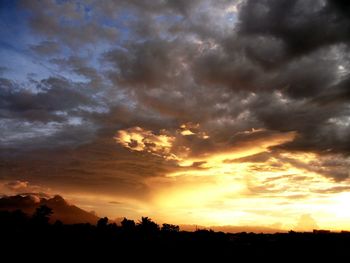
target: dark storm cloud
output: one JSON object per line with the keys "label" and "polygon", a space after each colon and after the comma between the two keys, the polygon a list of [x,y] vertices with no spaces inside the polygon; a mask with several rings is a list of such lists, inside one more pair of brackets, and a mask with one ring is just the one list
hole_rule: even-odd
{"label": "dark storm cloud", "polygon": [[349,159],[344,159],[340,156],[324,155],[326,156],[320,156],[318,160],[313,161],[309,162],[305,162],[287,157],[278,156],[279,161],[293,165],[294,167],[302,169],[310,172],[314,172],[325,176],[326,177],[332,178],[337,181],[341,181],[346,179],[350,176],[349,171],[350,163]]}
{"label": "dark storm cloud", "polygon": [[181,43],[178,43],[159,39],[144,42],[139,44],[135,44],[131,43],[127,45],[128,49],[126,50],[116,49],[105,54],[105,59],[114,64],[115,67],[119,69],[117,72],[112,73],[111,77],[115,82],[123,87],[130,87],[135,88],[144,86],[149,88],[163,86],[172,86],[176,78],[176,73],[181,70],[178,59],[179,56],[183,56],[185,60],[188,59],[186,55],[187,51],[181,49],[185,46]]}
{"label": "dark storm cloud", "polygon": [[314,51],[321,47],[336,44],[349,42],[350,24],[350,16],[348,4],[341,0],[333,1],[318,0],[314,1],[286,0],[279,1],[273,0],[266,0],[256,1],[248,0],[243,6],[239,15],[240,21],[239,32],[244,35],[258,35],[276,38],[282,40],[285,45],[285,54],[287,61],[295,56],[300,56]]}
{"label": "dark storm cloud", "polygon": [[90,112],[94,107],[98,107],[98,99],[93,99],[95,92],[82,83],[73,82],[64,78],[55,77],[51,77],[38,82],[33,80],[26,88],[14,81],[7,79],[0,79],[0,114],[1,118],[0,125],[2,132],[2,137],[0,140],[0,146],[17,149],[17,154],[22,151],[26,153],[31,150],[38,148],[52,148],[64,146],[73,147],[80,144],[88,142],[92,139],[98,126],[89,120]]}
{"label": "dark storm cloud", "polygon": [[[226,88],[231,90],[230,96],[236,97],[242,100],[248,97],[251,92],[255,92],[255,98],[233,113],[234,105],[223,105],[220,112],[213,107],[202,116],[213,118],[221,118],[232,119],[244,110],[250,114],[248,127],[257,127],[262,126],[275,131],[295,131],[299,134],[295,140],[284,147],[295,150],[347,152],[349,124],[346,118],[349,114],[347,103],[347,74],[341,73],[343,66],[347,72],[348,59],[347,55],[346,36],[342,36],[343,26],[348,18],[330,3],[293,1],[280,3],[276,1],[248,1],[242,4],[239,23],[236,31],[232,30],[229,36],[208,40],[205,35],[198,35],[203,44],[199,46],[190,41],[173,42],[163,39],[148,41],[135,45],[126,45],[126,49],[113,51],[106,54],[106,59],[114,63],[118,70],[110,74],[111,79],[117,84],[123,87],[140,88],[135,92],[143,103],[157,110],[177,117],[186,115],[195,118],[199,118],[202,113],[191,114],[191,109],[215,104],[220,105],[216,99],[217,93],[224,92]],[[319,26],[311,32],[311,39],[305,36],[301,29],[307,28],[307,32],[316,25],[327,25],[327,28],[340,28],[334,36],[331,29],[329,35],[323,37]],[[193,94],[197,90],[203,91],[190,102],[186,93]],[[177,89],[177,97],[182,99],[182,103],[176,103],[176,97],[170,93]],[[214,98],[212,103],[204,98],[206,91]],[[176,61],[178,52],[184,60]],[[196,119],[204,125],[207,120]],[[182,72],[181,63],[187,67]],[[215,48],[209,47],[212,41]],[[161,91],[153,92],[157,87]]]}
{"label": "dark storm cloud", "polygon": [[117,1],[97,1],[94,3],[99,11],[104,14],[108,16],[112,17],[123,7],[136,8],[136,11],[142,12],[146,14],[160,14],[168,12],[174,12],[180,14],[186,15],[190,12],[192,8],[194,8],[199,1],[195,0],[194,1],[178,0],[173,0],[161,1],[157,0],[153,1],[121,0]]}
{"label": "dark storm cloud", "polygon": [[54,189],[63,189],[74,192],[77,188],[81,192],[100,194],[125,196],[127,197],[148,198],[150,194],[150,189],[145,182],[145,179],[156,176],[161,176],[176,169],[175,164],[167,163],[163,158],[130,152],[115,145],[112,139],[97,139],[92,143],[72,148],[68,148],[35,150],[31,152],[31,155],[19,156],[14,159],[6,155],[1,157],[1,169],[3,172],[0,176],[0,180],[15,180],[19,178]]}
{"label": "dark storm cloud", "polygon": [[332,104],[336,103],[340,104],[347,103],[350,101],[350,93],[349,88],[350,82],[350,78],[345,78],[338,83],[329,90],[323,94],[322,94],[314,99],[315,102],[321,104]]}
{"label": "dark storm cloud", "polygon": [[[307,151],[334,156],[338,163],[335,167],[324,159],[318,164],[305,165],[288,159],[281,160],[303,169],[320,173],[328,177],[344,181],[348,176],[349,163],[346,159],[350,152],[349,71],[349,10],[342,5],[342,1],[313,1],[247,0],[234,7],[238,1],[92,1],[86,2],[45,0],[47,1],[25,1],[19,6],[29,14],[28,27],[40,39],[27,47],[36,54],[37,64],[43,63],[50,69],[49,76],[39,77],[27,87],[9,76],[0,80],[0,103],[1,129],[6,132],[7,141],[1,143],[6,147],[31,149],[34,153],[32,162],[11,159],[1,167],[10,173],[13,179],[43,182],[74,188],[82,187],[88,191],[120,191],[126,194],[141,196],[149,191],[142,178],[160,176],[177,169],[175,162],[168,162],[156,156],[132,152],[120,148],[112,138],[118,130],[138,126],[157,134],[164,129],[174,136],[182,123],[199,123],[199,132],[205,132],[209,137],[205,140],[195,136],[177,136],[174,148],[185,146],[190,149],[189,157],[219,152],[231,147],[237,149],[244,143],[267,140],[281,133],[296,132],[295,140],[278,147],[286,151]],[[233,161],[260,163],[269,160],[269,153],[264,153]],[[51,152],[44,152],[45,145],[50,145]],[[264,131],[250,134],[253,128]],[[225,11],[238,8],[240,12]],[[33,171],[23,175],[23,170]]]}
{"label": "dark storm cloud", "polygon": [[206,85],[215,86],[219,85],[231,88],[235,95],[239,92],[254,92],[256,95],[252,102],[247,104],[246,108],[257,120],[256,124],[261,124],[268,129],[279,131],[296,131],[298,135],[294,141],[286,144],[284,148],[288,150],[314,151],[321,153],[327,151],[344,153],[348,156],[350,143],[348,135],[350,131],[348,89],[349,78],[348,71],[349,18],[347,13],[339,9],[337,3],[321,1],[245,1],[239,14],[240,21],[237,27],[237,32],[219,42],[220,48],[204,53],[194,64],[194,75],[197,81]]}
{"label": "dark storm cloud", "polygon": [[338,104],[331,104],[321,105],[302,99],[301,100],[286,98],[280,98],[278,94],[261,94],[251,106],[254,111],[255,116],[264,123],[265,127],[273,130],[288,131],[295,130],[298,134],[295,140],[282,147],[292,150],[301,150],[321,152],[326,152],[330,151],[347,153],[349,150],[347,146],[349,139],[347,135],[350,127],[347,119],[349,112],[346,105]]}
{"label": "dark storm cloud", "polygon": [[0,79],[0,113],[2,118],[9,118],[7,119],[20,118],[30,121],[40,121],[45,122],[62,119],[62,116],[55,114],[59,111],[69,111],[81,105],[93,105],[94,103],[88,93],[89,93],[83,86],[72,82],[66,79],[51,77],[47,79],[44,79],[38,83],[35,83],[38,90],[36,92],[19,88],[16,82],[6,79]]}

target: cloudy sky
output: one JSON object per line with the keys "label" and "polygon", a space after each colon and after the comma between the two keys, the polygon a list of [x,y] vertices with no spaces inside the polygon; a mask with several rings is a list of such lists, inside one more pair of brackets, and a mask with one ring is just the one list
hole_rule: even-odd
{"label": "cloudy sky", "polygon": [[249,225],[272,226],[285,228],[302,227],[300,219],[313,219],[320,228],[350,229],[350,51],[350,8],[346,1],[314,0],[204,0],[200,1],[172,0],[67,1],[63,0],[2,0],[0,7],[0,194],[32,192],[58,193],[85,209],[113,218],[123,216],[134,218],[144,215],[166,222],[209,225]]}

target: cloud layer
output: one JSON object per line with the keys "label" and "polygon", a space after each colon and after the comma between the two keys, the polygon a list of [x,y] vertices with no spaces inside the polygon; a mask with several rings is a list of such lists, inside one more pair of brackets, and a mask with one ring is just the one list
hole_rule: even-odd
{"label": "cloud layer", "polygon": [[[341,1],[262,0],[228,1],[63,1],[48,0],[35,2],[22,0],[15,4],[5,4],[0,14],[1,27],[11,23],[11,14],[16,14],[16,35],[10,26],[2,29],[0,77],[1,176],[1,180],[15,180],[86,193],[97,193],[128,197],[137,200],[144,196],[151,199],[154,191],[147,178],[163,178],[172,173],[183,172],[185,168],[197,170],[212,168],[209,156],[219,159],[222,165],[245,163],[255,164],[255,169],[268,169],[257,164],[286,165],[325,177],[331,182],[347,184],[349,176],[350,130],[349,47],[350,19],[348,5]],[[327,193],[344,191],[343,186],[336,185],[329,190],[318,189]],[[314,156],[309,160],[300,160],[292,154]],[[227,158],[219,158],[220,154],[228,154]]]}

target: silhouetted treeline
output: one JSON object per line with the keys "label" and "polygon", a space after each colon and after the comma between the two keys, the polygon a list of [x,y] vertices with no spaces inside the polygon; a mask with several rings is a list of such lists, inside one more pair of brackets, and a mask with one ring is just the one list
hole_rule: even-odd
{"label": "silhouetted treeline", "polygon": [[124,218],[120,225],[110,223],[107,217],[99,219],[96,225],[86,224],[67,225],[57,220],[53,225],[48,222],[53,211],[48,206],[40,206],[31,217],[18,210],[12,212],[0,211],[0,220],[1,250],[3,258],[12,257],[14,262],[21,259],[43,261],[69,260],[67,259],[83,260],[96,259],[98,263],[103,259],[112,258],[111,262],[131,262],[135,260],[161,260],[165,262],[186,262],[186,260],[220,262],[224,261],[235,262],[239,259],[252,260],[276,260],[281,262],[293,260],[319,259],[336,261],[349,258],[350,236],[349,232],[335,233],[324,231],[312,233],[299,233],[295,232],[270,234],[242,233],[230,233],[216,232],[209,230],[198,230],[194,232],[180,231],[179,226],[170,224],[159,225],[148,217],[143,217],[137,222]]}

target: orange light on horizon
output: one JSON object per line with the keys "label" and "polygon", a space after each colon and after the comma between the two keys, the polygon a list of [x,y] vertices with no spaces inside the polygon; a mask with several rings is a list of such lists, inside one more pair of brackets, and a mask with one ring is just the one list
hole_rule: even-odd
{"label": "orange light on horizon", "polygon": [[[341,193],[323,194],[319,190],[332,186],[349,185],[349,182],[335,182],[306,167],[317,160],[318,155],[314,153],[294,153],[282,151],[272,152],[271,148],[294,140],[296,133],[292,132],[282,133],[266,133],[264,129],[253,129],[236,135],[252,136],[249,141],[239,141],[231,147],[226,147],[222,150],[212,151],[195,156],[191,155],[191,149],[184,145],[180,149],[188,149],[180,152],[174,146],[181,136],[195,136],[204,140],[198,125],[189,124],[183,126],[174,134],[165,131],[157,135],[150,131],[137,127],[119,131],[116,137],[116,141],[125,147],[137,151],[144,151],[154,154],[158,154],[168,160],[173,156],[172,160],[177,162],[178,170],[169,172],[160,177],[145,178],[144,182],[151,191],[152,195],[151,200],[146,200],[149,214],[164,221],[180,222],[191,224],[214,225],[237,225],[268,226],[273,223],[287,230],[297,227],[300,223],[299,217],[306,214],[312,216],[320,227],[333,229],[350,228],[350,213],[342,213],[349,196]],[[239,161],[244,158],[263,153],[270,156],[265,161]],[[342,224],[330,224],[335,214]]]}

